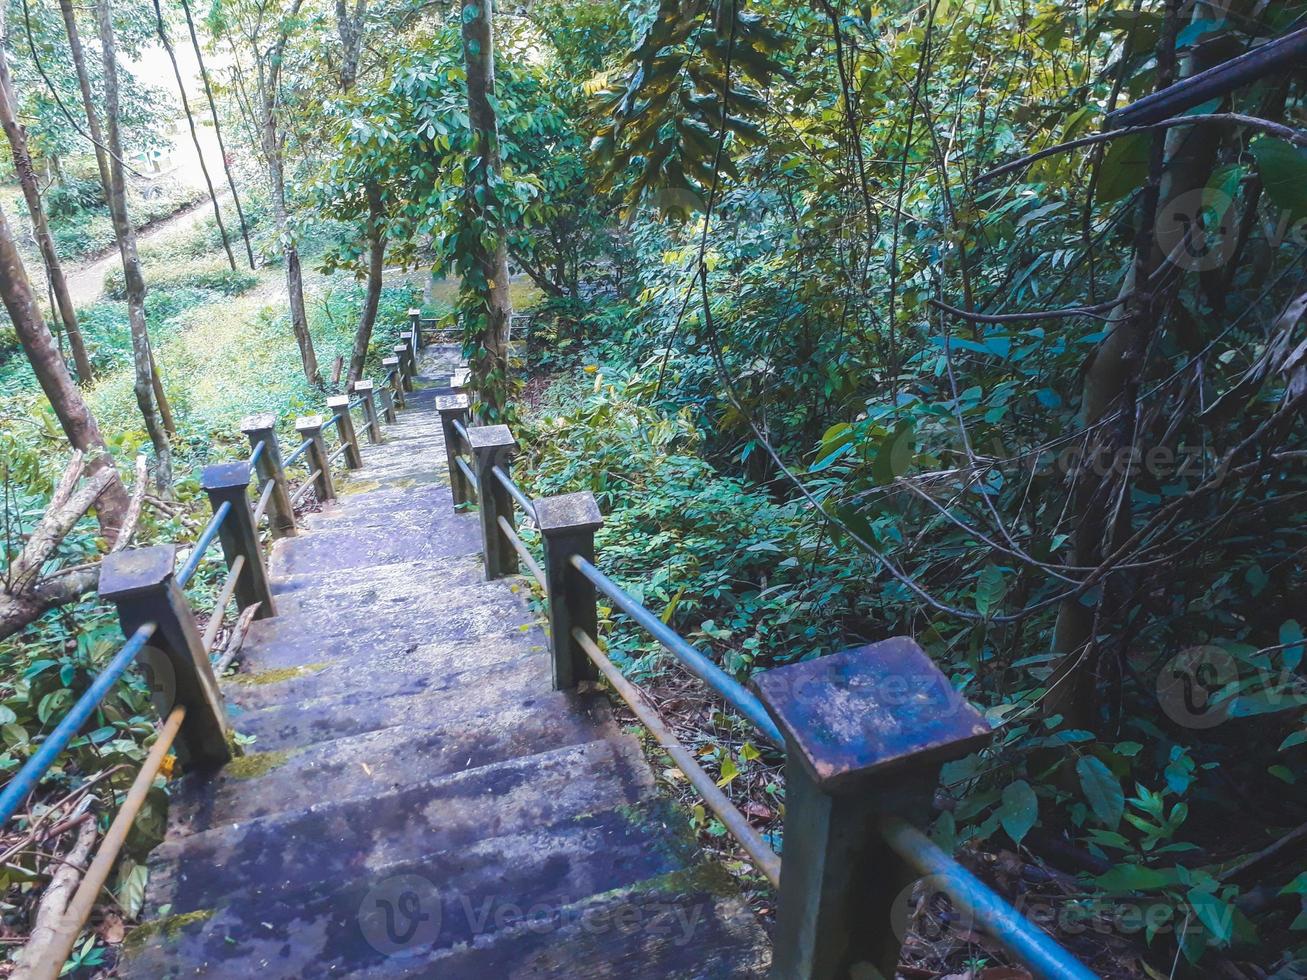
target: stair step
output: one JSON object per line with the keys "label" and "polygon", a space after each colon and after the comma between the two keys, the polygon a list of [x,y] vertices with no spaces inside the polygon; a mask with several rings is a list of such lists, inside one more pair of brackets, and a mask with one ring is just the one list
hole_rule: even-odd
{"label": "stair step", "polygon": [[[519,952],[534,923],[554,924],[591,895],[610,895],[604,908],[632,904],[628,895],[646,881],[676,881],[695,858],[693,841],[669,828],[684,822],[665,801],[653,800],[627,808],[612,808],[565,820],[560,824],[482,840],[467,847],[408,859],[339,880],[325,880],[288,892],[252,888],[227,897],[200,915],[182,913],[129,943],[129,958],[120,968],[124,977],[150,978],[180,975],[171,969],[177,961],[204,966],[185,975],[275,978],[414,974],[421,976],[498,980],[503,974],[466,963],[469,951],[480,955],[501,936]],[[402,942],[394,942],[385,930],[385,902],[393,907],[410,894],[402,908],[432,916]],[[667,916],[652,928],[666,928],[673,940],[706,924],[704,913],[679,918],[671,907]],[[429,967],[425,962],[438,950],[452,951],[448,965],[439,957]],[[692,974],[649,973],[636,970],[630,976],[688,976]],[[402,915],[391,924],[402,929],[414,923]]]}
{"label": "stair step", "polygon": [[605,697],[551,692],[522,698],[499,697],[475,709],[327,740],[315,739],[290,748],[273,749],[255,745],[252,751],[210,778],[185,778],[174,793],[169,816],[169,834],[181,837],[210,826],[242,822],[309,807],[322,800],[371,799],[409,785],[544,752],[594,741],[616,733]]}
{"label": "stair step", "polygon": [[401,562],[473,555],[481,551],[480,528],[474,521],[459,521],[440,526],[439,533],[403,534],[389,527],[359,527],[317,530],[279,541],[273,551],[268,571],[274,576],[295,575],[327,569],[339,570],[358,569]]}
{"label": "stair step", "polygon": [[484,580],[484,567],[480,554],[425,560],[399,562],[370,569],[365,574],[353,570],[345,572],[327,569],[271,578],[271,587],[275,597],[279,616],[284,619],[317,616],[343,608],[366,609],[370,612],[388,607],[403,611],[413,604],[414,597],[433,591],[442,592],[479,584]]}
{"label": "stair step", "polygon": [[275,896],[317,882],[357,876],[419,855],[461,851],[487,838],[523,834],[591,813],[638,804],[652,793],[652,777],[634,740],[616,737],[517,758],[363,798],[324,801],[300,810],[217,826],[179,838],[169,838],[151,854],[151,899],[158,905],[169,904],[175,914],[214,908],[242,892]]}

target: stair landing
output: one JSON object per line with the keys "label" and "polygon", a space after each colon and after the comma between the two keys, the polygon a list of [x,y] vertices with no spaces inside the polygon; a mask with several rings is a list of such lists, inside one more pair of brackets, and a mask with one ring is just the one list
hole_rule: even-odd
{"label": "stair landing", "polygon": [[167,840],[151,854],[147,909],[153,918],[130,936],[119,969],[123,977],[435,977],[462,980],[514,978],[761,978],[771,961],[764,934],[724,871],[704,862],[679,812],[659,794],[638,744],[615,724],[604,694],[550,691],[547,638],[528,606],[522,580],[483,581],[476,517],[454,514],[435,399],[457,360],[452,348],[430,347],[423,353],[419,386],[383,443],[363,449],[364,467],[339,483],[340,500],[307,518],[299,536],[276,542],[270,564],[279,615],[255,624],[245,644],[243,670],[223,683],[233,728],[256,739],[243,757],[209,778],[186,777],[175,790]]}

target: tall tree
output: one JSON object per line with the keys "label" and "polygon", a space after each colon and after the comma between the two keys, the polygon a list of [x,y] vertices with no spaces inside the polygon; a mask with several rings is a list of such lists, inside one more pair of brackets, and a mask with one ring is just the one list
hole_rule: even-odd
{"label": "tall tree", "polygon": [[[87,121],[87,136],[93,145],[102,188],[114,222],[115,233],[125,268],[125,282],[130,285],[132,278],[127,272],[128,259],[123,234],[119,230],[118,204],[122,205],[121,219],[130,237],[130,258],[140,279],[139,262],[136,258],[135,233],[126,217],[124,165],[120,146],[108,145],[99,120],[72,0],[60,0],[60,8]],[[144,404],[138,389],[137,395],[144,421],[157,450],[158,444],[152,426],[161,419],[164,437],[175,431],[170,408],[149,343],[143,312],[144,285],[142,280],[139,330],[135,320],[131,320],[134,362],[144,361],[150,391]],[[115,133],[117,129],[118,85],[115,65],[113,77],[113,94]],[[161,460],[158,479],[171,481],[171,467]],[[113,193],[115,167],[123,192],[120,198]],[[108,79],[106,79],[106,104],[108,93]]]}
{"label": "tall tree", "polygon": [[[365,293],[357,327],[348,370],[348,379],[351,384],[362,376],[378,309],[383,283],[385,252],[385,212],[381,189],[373,178],[363,184],[368,213],[365,229],[368,251]],[[341,92],[347,96],[355,89],[365,34],[365,23],[368,9],[366,0],[355,0],[352,12],[347,0],[336,0],[337,27],[342,49],[339,77]]]}
{"label": "tall tree", "polygon": [[484,417],[492,421],[500,419],[506,406],[508,382],[507,347],[511,305],[504,219],[499,190],[501,163],[497,117],[495,109],[495,86],[492,0],[470,0],[462,7],[462,40],[467,79],[468,112],[472,138],[465,180],[465,226],[462,245],[465,253],[460,303],[465,340],[471,340],[473,348],[470,362]]}
{"label": "tall tree", "polygon": [[225,174],[235,205],[250,268],[254,269],[256,265],[246,221],[238,190],[229,164],[216,105],[203,57],[202,49],[194,23],[188,0],[181,0],[181,3],[205,92]]}
{"label": "tall tree", "polygon": [[294,24],[304,0],[293,0],[289,12],[278,21],[275,37],[270,47],[263,49],[263,13],[262,9],[247,30],[246,38],[255,56],[255,79],[260,117],[258,121],[262,149],[268,171],[272,207],[284,255],[292,329],[300,351],[304,374],[311,384],[321,386],[323,382],[307,321],[301,260],[290,224],[287,205],[284,158],[285,136],[281,126],[281,87],[284,58]]}
{"label": "tall tree", "polygon": [[27,141],[26,131],[17,118],[17,103],[4,52],[7,45],[5,6],[0,4],[0,123],[8,139],[16,173],[30,214],[34,235],[43,260],[53,302],[68,339],[79,381],[85,382],[93,379],[93,368],[81,332],[63,271],[49,229],[39,187]]}
{"label": "tall tree", "polygon": [[[90,473],[114,466],[96,421],[69,373],[52,335],[42,316],[10,228],[0,208],[0,296],[37,379],[71,445],[86,454]],[[129,503],[128,493],[116,471],[99,502],[98,517],[105,536],[112,541],[123,524]]]}
{"label": "tall tree", "polygon": [[[136,399],[156,454],[156,479],[161,489],[169,489],[172,483],[171,451],[168,428],[154,397],[162,388],[153,358],[145,314],[145,284],[137,251],[135,230],[128,216],[120,123],[119,88],[115,40],[109,0],[98,0],[96,7],[104,75],[105,149],[97,154],[104,162],[108,177],[105,190],[122,262],[132,344]],[[78,36],[69,0],[61,0],[61,6],[70,8],[65,16],[71,40]],[[98,124],[93,104],[87,100],[88,123]],[[85,80],[84,69],[78,73]],[[90,91],[88,83],[83,97]]]}
{"label": "tall tree", "polygon": [[210,197],[221,238],[231,269],[235,272],[236,262],[228,240],[228,235],[210,176],[185,88],[185,83],[179,68],[175,53],[167,33],[162,10],[159,0],[153,0],[156,17],[157,35],[169,58],[177,84],[183,109],[202,174]]}

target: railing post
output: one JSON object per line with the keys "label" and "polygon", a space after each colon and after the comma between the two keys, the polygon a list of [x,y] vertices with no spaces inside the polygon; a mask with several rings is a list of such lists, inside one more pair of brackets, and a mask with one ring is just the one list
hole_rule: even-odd
{"label": "railing post", "polygon": [[370,380],[359,380],[354,383],[354,392],[362,398],[362,403],[369,442],[375,444],[381,442],[383,438],[381,427],[378,417],[374,391],[374,383]]}
{"label": "railing post", "polygon": [[397,422],[397,417],[393,400],[390,386],[383,384],[378,391],[381,403],[381,412],[384,422],[389,425],[393,425]]}
{"label": "railing post", "polygon": [[271,480],[274,485],[268,509],[270,531],[274,538],[294,536],[296,532],[293,508],[287,487],[283,463],[275,430],[276,418],[271,412],[247,416],[241,423],[241,430],[247,437],[252,449],[262,442],[264,448],[254,467],[262,485]]}
{"label": "railing post", "polygon": [[454,506],[458,507],[473,501],[472,489],[461,469],[455,462],[462,439],[454,427],[455,420],[466,427],[470,418],[470,404],[466,395],[451,395],[436,397],[436,405],[441,421],[443,438]]}
{"label": "railing post", "polygon": [[155,706],[165,718],[174,706],[185,705],[186,712],[177,742],[179,756],[184,765],[202,768],[220,767],[232,758],[222,697],[192,612],[174,577],[176,546],[171,544],[110,553],[100,563],[99,594],[103,600],[115,603],[124,634],[129,637],[141,626],[152,621],[158,625],[142,655],[151,669]]}
{"label": "railing post", "polygon": [[510,524],[514,524],[514,508],[511,496],[492,471],[497,464],[508,472],[517,443],[508,427],[502,424],[469,428],[468,432],[473,458],[473,470],[476,477],[476,491],[483,542],[483,554],[487,581],[519,573],[518,555],[498,524],[498,517],[503,516]]}
{"label": "railing post", "polygon": [[405,408],[404,383],[401,360],[397,355],[384,358],[382,362],[383,368],[392,376],[391,385],[393,391],[395,404],[400,409]]}
{"label": "railing post", "polygon": [[318,415],[296,418],[295,427],[302,440],[307,440],[311,443],[307,451],[309,472],[317,470],[319,474],[315,480],[315,494],[319,502],[324,503],[335,499],[335,492],[327,452],[322,434],[323,418]]}
{"label": "railing post", "polygon": [[753,685],[786,739],[786,814],[772,977],[785,979],[844,980],[851,976],[894,977],[902,943],[893,926],[894,905],[917,876],[887,845],[878,831],[879,820],[890,815],[923,825],[929,821],[942,763],[972,753],[989,740],[989,726],[910,637],[897,637],[875,644],[762,672],[754,677]]}
{"label": "railing post", "polygon": [[571,563],[576,555],[594,562],[594,533],[603,523],[595,497],[587,491],[535,500],[535,520],[542,537],[553,664],[553,689],[560,690],[575,688],[580,681],[596,679],[597,673],[592,663],[571,633],[577,627],[595,638],[598,634],[595,586]]}
{"label": "railing post", "polygon": [[414,345],[415,352],[420,352],[423,346],[421,318],[421,309],[411,308],[408,311],[410,330],[413,335]]}
{"label": "railing post", "polygon": [[399,378],[405,391],[414,391],[413,378],[416,372],[412,368],[412,361],[411,352],[407,344],[394,344],[393,351],[398,358],[400,366]]}
{"label": "railing post", "polygon": [[263,554],[248,495],[250,479],[248,464],[244,460],[210,465],[202,471],[201,485],[208,495],[212,509],[216,512],[223,503],[230,503],[231,508],[219,527],[218,533],[228,568],[243,554],[245,562],[236,579],[235,596],[241,610],[258,603],[260,607],[254,617],[261,619],[276,616],[275,603],[269,586]]}
{"label": "railing post", "polygon": [[350,400],[347,394],[327,397],[326,403],[333,415],[339,436],[346,447],[345,454],[346,466],[351,470],[359,468],[363,465],[349,404]]}

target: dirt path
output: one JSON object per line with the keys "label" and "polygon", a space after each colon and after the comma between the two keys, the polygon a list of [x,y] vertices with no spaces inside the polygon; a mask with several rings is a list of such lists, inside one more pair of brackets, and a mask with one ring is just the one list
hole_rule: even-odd
{"label": "dirt path", "polygon": [[[64,270],[73,303],[78,307],[91,305],[102,296],[105,276],[111,269],[119,267],[120,260],[116,247],[96,258],[76,263],[65,263]],[[207,197],[194,204],[182,209],[138,232],[138,244],[191,230],[212,214],[212,205]],[[218,196],[220,206],[225,201],[222,194]]]}

